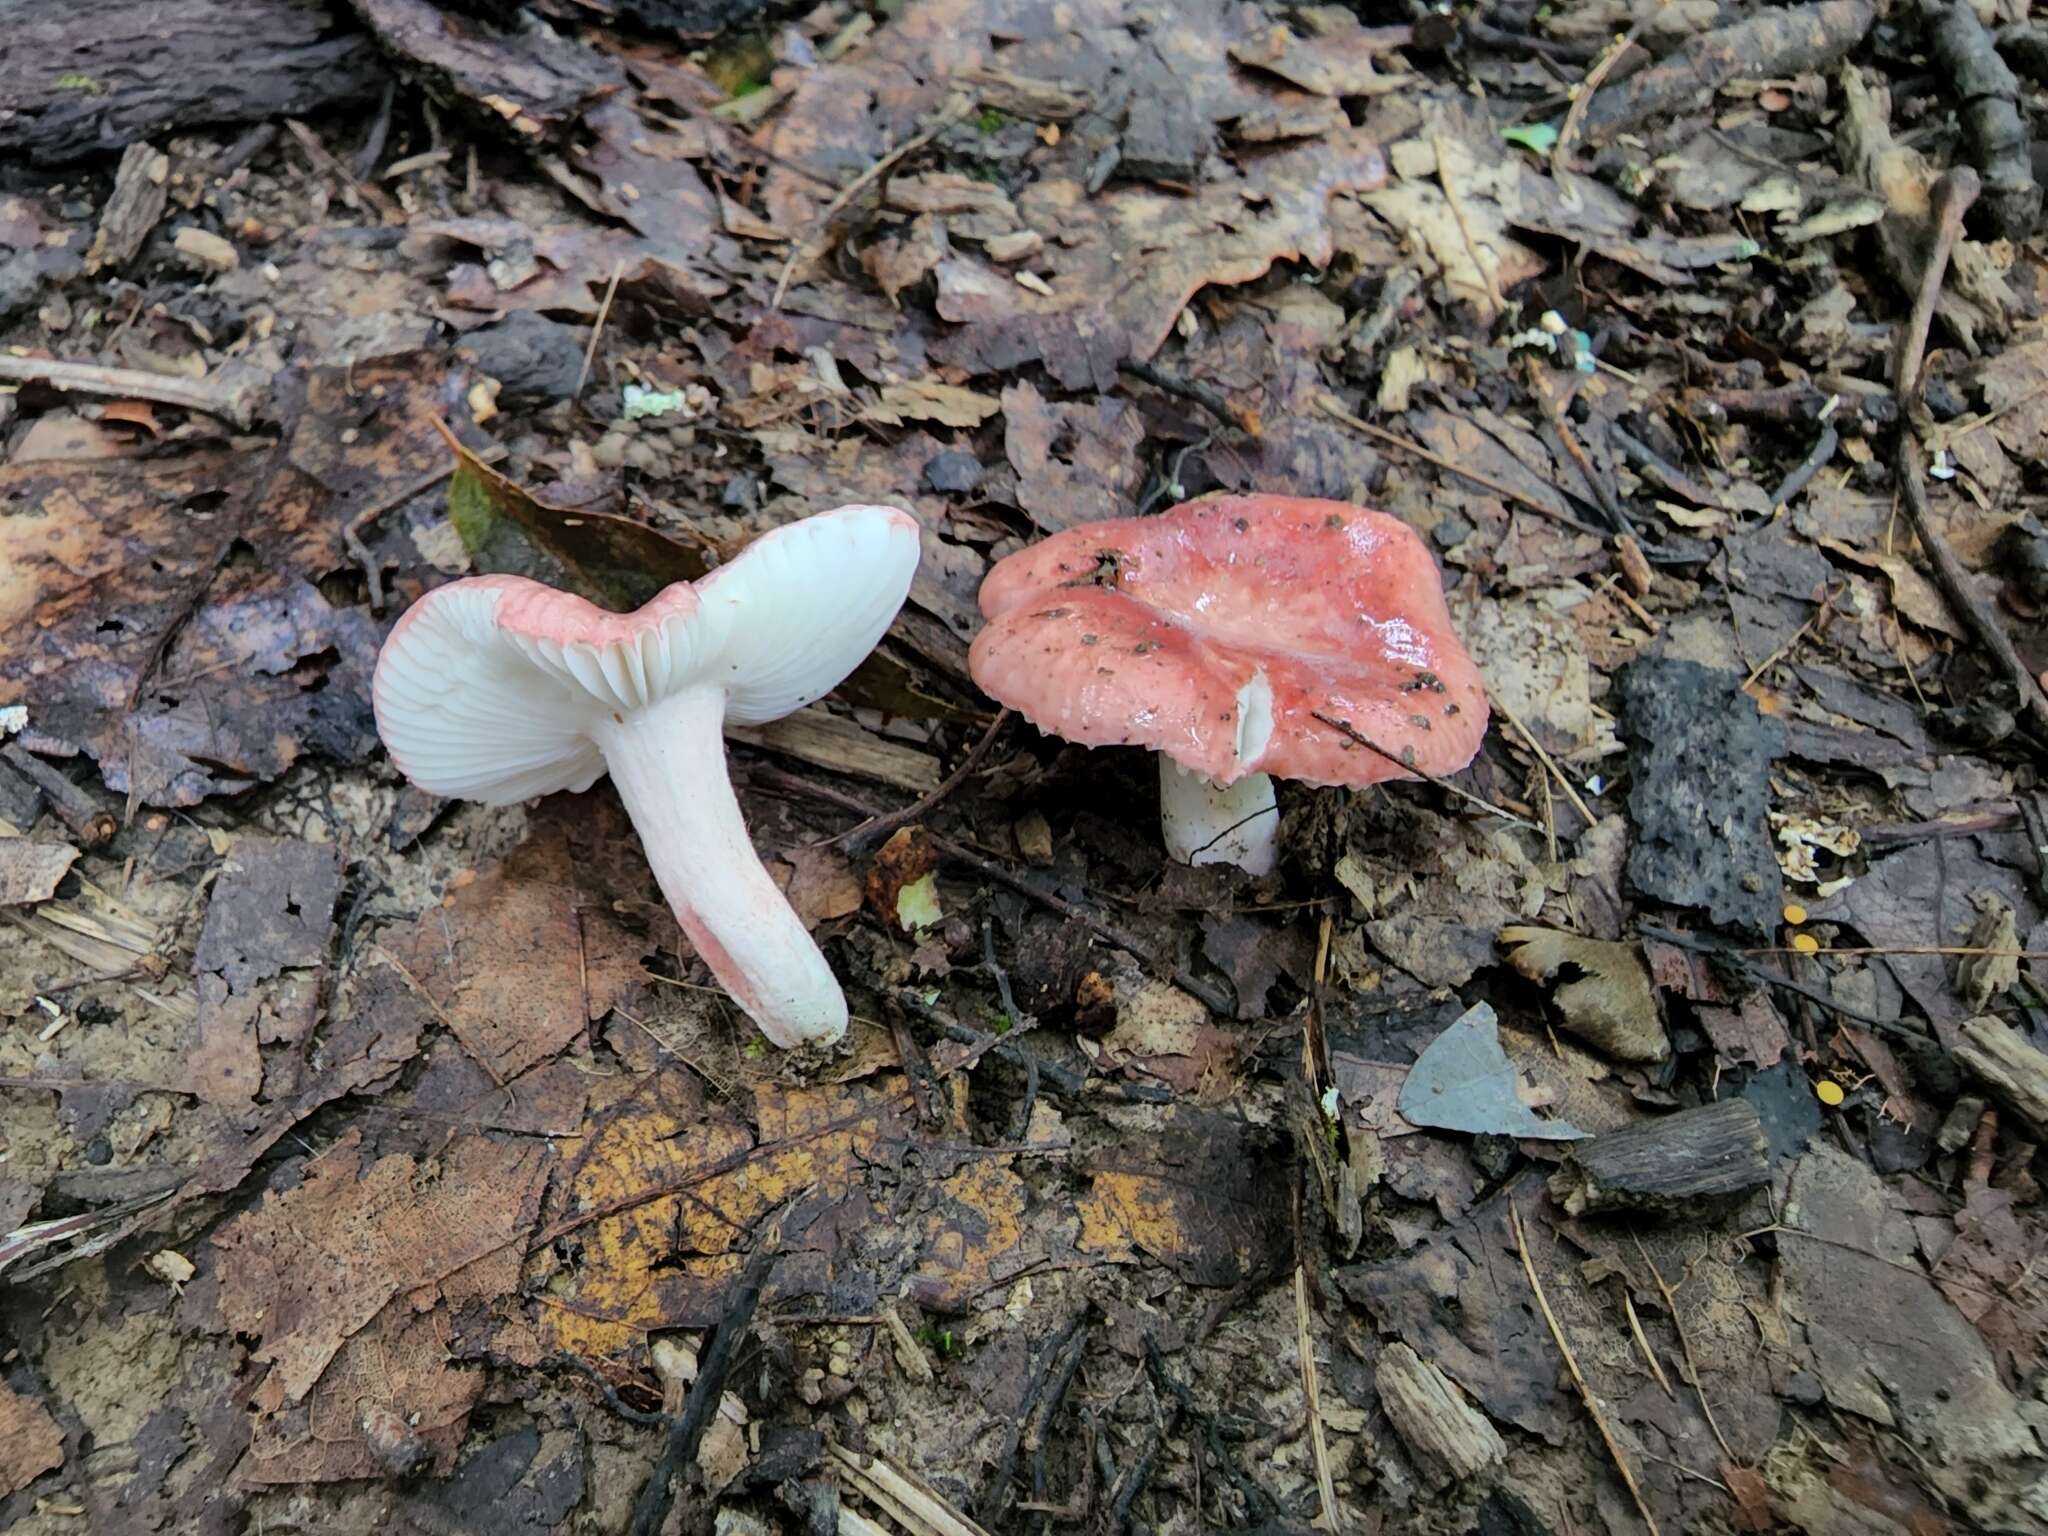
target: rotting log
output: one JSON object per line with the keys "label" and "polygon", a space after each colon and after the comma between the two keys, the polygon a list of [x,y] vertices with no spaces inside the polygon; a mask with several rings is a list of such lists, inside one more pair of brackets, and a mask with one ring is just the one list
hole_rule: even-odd
{"label": "rotting log", "polygon": [[373,43],[345,14],[317,0],[154,0],[147,6],[128,0],[5,0],[0,12],[0,161],[21,156],[34,165],[56,165],[110,152],[166,131],[312,113],[374,96],[388,76]]}
{"label": "rotting log", "polygon": [[1770,1169],[1768,1143],[1755,1106],[1746,1100],[1731,1099],[1646,1121],[1572,1145],[1563,1167],[1550,1177],[1550,1192],[1569,1215],[1625,1210],[1659,1215],[1697,1214],[1701,1206],[1725,1203],[1768,1181]]}
{"label": "rotting log", "polygon": [[1999,1102],[2025,1120],[2036,1135],[2048,1134],[2048,1056],[2028,1043],[2017,1030],[1994,1017],[1982,1016],[1966,1020],[1961,1027],[1961,1039],[1954,1049],[1955,1059],[1978,1078]]}
{"label": "rotting log", "polygon": [[1434,1488],[1469,1483],[1481,1488],[1497,1474],[1507,1456],[1504,1442],[1487,1417],[1475,1408],[1437,1366],[1420,1358],[1409,1345],[1393,1342],[1380,1353],[1374,1384],[1391,1423],[1409,1450],[1420,1474]]}

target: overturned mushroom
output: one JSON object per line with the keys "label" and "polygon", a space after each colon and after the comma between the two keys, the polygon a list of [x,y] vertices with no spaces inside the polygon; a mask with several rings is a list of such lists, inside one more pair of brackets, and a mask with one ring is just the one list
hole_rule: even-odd
{"label": "overturned mushroom", "polygon": [[[970,649],[970,670],[980,688],[1049,732],[1087,746],[1140,745],[1160,755],[1162,830],[1170,854],[1188,863],[1229,862],[1263,874],[1275,864],[1277,816],[1273,777],[1332,787],[1455,772],[1475,757],[1489,718],[1483,681],[1453,629],[1436,565],[1417,535],[1392,516],[1337,502],[1259,495],[1204,498],[1154,518],[1101,521],[1068,529],[997,563],[979,591],[987,624]],[[1342,722],[1379,751],[1324,723],[1317,715]]]}
{"label": "overturned mushroom", "polygon": [[775,720],[829,692],[874,648],[903,602],[919,557],[919,527],[907,513],[887,507],[850,506],[776,529],[700,581],[671,585],[633,614],[618,615],[524,578],[497,576],[455,580],[416,602],[395,626],[380,655],[372,692],[379,732],[399,771],[427,792],[501,806],[562,790],[582,791],[608,772],[640,836],[655,876],[693,946],[740,1006],[778,1047],[838,1038],[848,1020],[844,997],[822,954],[756,857],[728,778],[722,726]]}

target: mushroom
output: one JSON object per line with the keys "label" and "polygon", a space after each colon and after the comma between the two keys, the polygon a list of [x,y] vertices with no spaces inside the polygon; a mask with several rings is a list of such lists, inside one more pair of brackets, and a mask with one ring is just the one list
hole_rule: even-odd
{"label": "mushroom", "polygon": [[970,672],[981,689],[1048,732],[1087,746],[1142,745],[1160,757],[1162,834],[1172,857],[1190,863],[1229,862],[1261,875],[1276,863],[1275,776],[1327,787],[1456,772],[1475,757],[1489,716],[1482,677],[1454,632],[1436,564],[1414,531],[1387,514],[1332,501],[1253,495],[1204,497],[1156,517],[1099,521],[1070,528],[1001,560],[986,577],[978,598],[987,623],[970,649]]}
{"label": "mushroom", "polygon": [[403,615],[381,650],[372,689],[378,729],[395,765],[413,784],[433,794],[504,806],[562,790],[581,792],[609,772],[683,932],[736,1002],[778,1047],[837,1039],[848,1021],[845,999],[824,957],[755,854],[728,776],[722,726],[773,721],[828,693],[875,647],[905,599],[920,553],[919,526],[905,511],[879,506],[847,506],[778,528],[702,579],[670,585],[634,613],[619,615],[522,577],[490,576],[457,580],[427,594]]}

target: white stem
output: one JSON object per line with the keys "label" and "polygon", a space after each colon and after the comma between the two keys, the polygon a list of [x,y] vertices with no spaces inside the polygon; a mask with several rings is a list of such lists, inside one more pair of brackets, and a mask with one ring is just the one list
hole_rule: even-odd
{"label": "white stem", "polygon": [[1232,863],[1255,875],[1268,874],[1277,861],[1278,810],[1272,779],[1266,774],[1251,774],[1227,786],[1186,770],[1165,753],[1159,753],[1162,835],[1169,854],[1181,863]]}
{"label": "white stem", "polygon": [[730,783],[722,733],[726,696],[721,686],[700,684],[625,718],[608,714],[595,731],[612,779],[640,836],[648,861],[685,934],[720,982],[773,1043],[786,1049],[808,1041],[830,1042],[842,1035],[849,1017],[844,996],[825,959],[756,856]]}

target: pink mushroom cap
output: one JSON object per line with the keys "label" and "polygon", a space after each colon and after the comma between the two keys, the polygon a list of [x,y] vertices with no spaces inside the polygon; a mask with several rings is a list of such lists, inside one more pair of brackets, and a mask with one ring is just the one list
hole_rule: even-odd
{"label": "pink mushroom cap", "polygon": [[1417,534],[1391,515],[1333,501],[1254,495],[1203,498],[1156,517],[1104,520],[1065,530],[998,562],[979,590],[986,626],[970,648],[970,671],[980,688],[1050,733],[1087,746],[1140,745],[1224,785],[1256,772],[1315,785],[1361,785],[1414,775],[1314,717],[1338,719],[1408,766],[1439,777],[1460,770],[1476,756],[1489,719],[1484,681],[1454,630],[1437,566]]}

